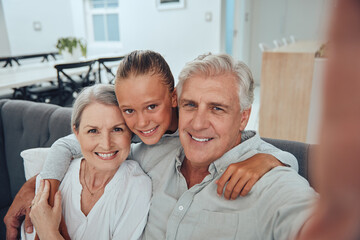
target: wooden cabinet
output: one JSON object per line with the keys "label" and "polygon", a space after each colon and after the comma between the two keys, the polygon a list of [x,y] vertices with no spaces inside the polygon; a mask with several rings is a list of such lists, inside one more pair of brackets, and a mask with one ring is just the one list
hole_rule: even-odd
{"label": "wooden cabinet", "polygon": [[324,60],[315,58],[315,53],[320,46],[320,43],[310,42],[299,42],[271,51],[263,52],[261,79],[261,93],[259,121],[259,132],[262,137],[266,137],[291,140],[312,143],[316,143],[316,139],[318,127],[318,122],[320,118],[321,90],[322,68],[323,70]]}

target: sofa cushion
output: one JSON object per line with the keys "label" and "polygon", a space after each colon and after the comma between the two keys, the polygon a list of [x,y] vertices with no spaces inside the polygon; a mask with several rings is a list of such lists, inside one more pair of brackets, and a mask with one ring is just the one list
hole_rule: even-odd
{"label": "sofa cushion", "polygon": [[70,123],[71,113],[71,108],[62,108],[55,105],[18,100],[11,100],[2,105],[1,112],[4,135],[5,156],[9,177],[12,197],[14,197],[25,181],[24,172],[23,161],[20,156],[20,152],[26,149],[38,147],[50,147],[52,143],[59,138],[71,133]]}
{"label": "sofa cushion", "polygon": [[7,167],[5,155],[5,147],[4,134],[2,111],[1,111],[3,106],[6,102],[8,100],[0,100],[0,197],[0,209],[2,209],[5,207],[10,206],[8,205],[12,202],[10,187],[9,176],[7,171]]}
{"label": "sofa cushion", "polygon": [[40,173],[42,169],[47,156],[49,152],[50,148],[33,148],[22,151],[20,154],[23,159],[25,176],[26,180],[27,180],[36,175]]}

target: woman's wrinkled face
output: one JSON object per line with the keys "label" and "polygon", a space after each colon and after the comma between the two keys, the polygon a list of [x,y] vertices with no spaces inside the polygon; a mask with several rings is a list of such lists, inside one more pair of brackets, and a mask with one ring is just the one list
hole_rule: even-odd
{"label": "woman's wrinkled face", "polygon": [[120,165],[127,157],[130,151],[131,137],[131,133],[125,123],[124,119],[118,106],[101,104],[96,102],[87,106],[83,111],[79,127],[77,131],[74,129],[75,134],[81,146],[82,153],[87,162],[90,166],[102,171],[112,171],[117,170]]}
{"label": "woman's wrinkled face", "polygon": [[146,75],[134,76],[130,76],[129,78],[118,81],[115,89],[118,102],[126,122],[131,131],[138,135],[144,143],[149,145],[156,144],[167,131],[176,131],[178,122],[173,120],[173,113],[174,109],[177,105],[176,92],[170,93],[168,87],[164,85],[159,75],[145,74]]}

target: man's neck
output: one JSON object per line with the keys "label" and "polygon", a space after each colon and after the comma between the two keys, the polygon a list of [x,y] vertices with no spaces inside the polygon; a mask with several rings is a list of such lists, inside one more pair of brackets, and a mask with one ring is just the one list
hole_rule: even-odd
{"label": "man's neck", "polygon": [[208,166],[195,166],[185,157],[181,167],[181,172],[186,180],[188,189],[189,189],[193,186],[202,182],[203,179],[209,174],[208,170]]}

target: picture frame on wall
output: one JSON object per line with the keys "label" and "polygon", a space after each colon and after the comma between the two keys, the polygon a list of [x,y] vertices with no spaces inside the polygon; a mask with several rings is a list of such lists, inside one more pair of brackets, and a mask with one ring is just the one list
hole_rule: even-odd
{"label": "picture frame on wall", "polygon": [[157,8],[159,10],[179,9],[184,8],[185,6],[185,0],[156,0]]}

